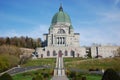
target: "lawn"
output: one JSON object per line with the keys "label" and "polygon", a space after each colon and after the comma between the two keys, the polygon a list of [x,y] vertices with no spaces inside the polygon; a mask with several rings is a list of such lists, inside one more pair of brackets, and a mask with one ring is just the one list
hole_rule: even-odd
{"label": "lawn", "polygon": [[[44,71],[42,68],[41,70],[37,70],[37,71],[29,71],[30,72],[20,73],[20,74],[17,74],[11,77],[13,77],[13,80],[32,80],[33,77],[39,73],[46,73],[47,72],[49,74],[49,78],[47,80],[50,80],[52,77],[53,76],[53,70],[50,70],[50,69],[45,69]],[[87,80],[101,80],[102,76],[101,75],[95,75],[95,74],[84,74],[84,76],[86,76],[86,78]],[[77,80],[80,80],[80,78],[77,79]],[[45,79],[46,80],[46,79]]]}
{"label": "lawn", "polygon": [[50,80],[53,74],[53,70],[51,69],[38,69],[40,70],[26,72],[24,73],[20,73],[12,76],[13,80],[32,80],[32,78],[38,74],[48,73],[47,74],[49,75],[48,80]]}
{"label": "lawn", "polygon": [[97,75],[93,74],[95,75],[91,74],[87,74],[86,76],[87,80],[101,80],[102,78],[102,76],[101,75]]}
{"label": "lawn", "polygon": [[57,59],[53,58],[44,58],[46,59],[40,58],[42,59],[29,60],[24,64],[20,66],[22,66],[22,67],[35,66],[40,66],[47,65],[53,67],[55,67],[55,60]]}
{"label": "lawn", "polygon": [[65,68],[69,68],[67,69],[71,68],[80,69],[88,69],[86,70],[91,69],[103,69],[112,68],[117,71],[120,71],[120,58],[119,57],[117,58],[112,58],[98,59],[81,59],[81,60],[77,58],[70,58],[72,59],[68,58],[64,58],[64,63],[65,61],[64,65],[65,63]]}
{"label": "lawn", "polygon": [[[103,69],[112,68],[117,71],[120,71],[120,58],[113,58],[97,59],[91,59],[75,58],[64,58],[64,60],[65,68],[68,69],[72,68],[80,70],[85,69]],[[44,69],[46,70],[42,69],[40,70],[27,72],[14,75],[15,76],[12,76],[14,80],[32,80],[32,79],[36,74],[40,73],[44,73],[44,72],[50,75],[48,80],[50,80],[53,75],[53,69],[55,66],[55,60],[57,59],[53,58],[50,58],[46,59],[40,59],[32,60],[28,60],[27,63],[23,64],[22,67],[33,66],[37,66],[48,65],[54,67],[51,69]],[[87,80],[101,80],[102,76],[101,75],[91,74],[86,74],[88,73],[84,74],[85,75]]]}

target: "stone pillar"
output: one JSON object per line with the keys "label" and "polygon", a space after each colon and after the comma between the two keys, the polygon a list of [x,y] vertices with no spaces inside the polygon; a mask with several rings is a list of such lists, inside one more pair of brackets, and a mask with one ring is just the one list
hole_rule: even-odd
{"label": "stone pillar", "polygon": [[62,43],[63,45],[63,37],[61,37]]}
{"label": "stone pillar", "polygon": [[57,46],[58,44],[58,36],[57,38]]}
{"label": "stone pillar", "polygon": [[59,36],[58,38],[58,46],[59,44]]}

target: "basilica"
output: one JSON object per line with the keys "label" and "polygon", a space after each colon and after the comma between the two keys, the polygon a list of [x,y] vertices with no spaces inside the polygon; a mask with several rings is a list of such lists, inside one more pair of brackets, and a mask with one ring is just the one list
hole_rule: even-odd
{"label": "basilica", "polygon": [[47,34],[43,34],[44,38],[44,47],[36,48],[37,58],[53,58],[61,54],[63,54],[60,56],[67,57],[81,57],[86,58],[89,53],[90,53],[91,57],[95,58],[96,57],[100,57],[104,58],[108,57],[112,57],[116,56],[116,52],[119,47],[120,46],[100,46],[96,45],[98,46],[85,47],[81,47],[80,44],[79,40],[80,38],[80,34],[74,32],[74,28],[71,21],[70,16],[65,12],[64,11],[61,5],[57,13],[55,14],[54,15],[52,19],[50,27],[49,26],[48,32]]}
{"label": "basilica", "polygon": [[75,33],[74,30],[74,28],[73,28],[71,20],[68,14],[65,12],[64,11],[62,7],[63,6],[60,6],[59,11],[54,15],[52,19],[51,24],[48,31],[50,31],[46,34],[44,34],[44,38],[45,46],[44,48],[37,48],[36,50],[38,53],[40,58],[55,57],[60,54],[62,53],[62,56],[67,57],[85,57],[86,54],[85,49],[84,47],[80,47],[79,43],[79,39],[80,35],[79,33]]}

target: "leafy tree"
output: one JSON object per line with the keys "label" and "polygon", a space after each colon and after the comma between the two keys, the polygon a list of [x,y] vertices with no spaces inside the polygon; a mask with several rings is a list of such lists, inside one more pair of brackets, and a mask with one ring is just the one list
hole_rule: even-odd
{"label": "leafy tree", "polygon": [[5,38],[1,37],[0,38],[0,45],[2,45],[6,43],[6,42]]}
{"label": "leafy tree", "polygon": [[10,45],[10,38],[8,36],[6,39],[6,44],[9,45]]}
{"label": "leafy tree", "polygon": [[1,37],[0,38],[0,45],[12,45],[20,47],[29,48],[34,48],[35,49],[37,47],[41,47],[42,46],[42,42],[41,38],[34,39],[30,37],[26,36],[25,38],[24,36],[18,37],[14,36],[16,37],[10,37],[12,38],[8,37],[5,38]]}

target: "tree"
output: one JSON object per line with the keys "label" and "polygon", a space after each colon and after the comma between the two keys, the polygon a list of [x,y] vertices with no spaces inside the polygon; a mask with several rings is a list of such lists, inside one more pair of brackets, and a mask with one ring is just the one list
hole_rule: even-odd
{"label": "tree", "polygon": [[6,43],[6,42],[5,38],[1,37],[0,38],[0,45],[2,45]]}
{"label": "tree", "polygon": [[116,73],[118,72],[116,72],[112,69],[107,69],[104,73],[103,78],[102,76],[102,80],[120,80],[120,76]]}
{"label": "tree", "polygon": [[7,73],[4,73],[1,77],[0,75],[0,80],[13,80],[11,76]]}
{"label": "tree", "polygon": [[6,39],[6,44],[9,45],[10,45],[10,38],[8,36]]}
{"label": "tree", "polygon": [[0,45],[13,45],[18,47],[31,48],[35,49],[37,47],[41,47],[42,46],[42,42],[41,38],[34,39],[30,37],[26,36],[27,37],[20,36],[22,37],[18,37],[14,36],[16,37],[10,37],[12,38],[8,37],[5,38],[1,37],[0,38]]}

